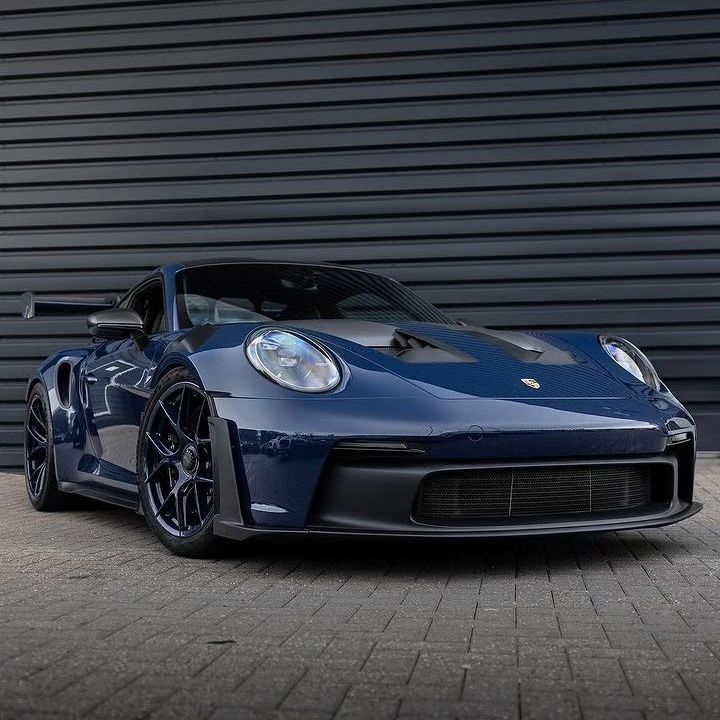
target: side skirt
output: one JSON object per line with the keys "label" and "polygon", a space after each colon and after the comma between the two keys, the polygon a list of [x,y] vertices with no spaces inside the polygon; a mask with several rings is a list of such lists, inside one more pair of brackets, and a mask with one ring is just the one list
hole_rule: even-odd
{"label": "side skirt", "polygon": [[118,490],[103,489],[96,487],[88,486],[83,483],[79,483],[63,481],[58,483],[59,490],[66,493],[79,495],[118,506],[138,511],[138,496],[137,492],[125,492]]}

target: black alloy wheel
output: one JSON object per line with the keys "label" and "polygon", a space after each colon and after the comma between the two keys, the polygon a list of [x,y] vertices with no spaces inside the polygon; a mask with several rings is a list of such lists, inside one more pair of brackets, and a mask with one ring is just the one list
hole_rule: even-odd
{"label": "black alloy wheel", "polygon": [[29,500],[35,509],[42,511],[52,511],[67,507],[66,496],[58,490],[54,461],[52,424],[49,409],[49,401],[46,389],[41,383],[35,383],[28,398],[25,421],[24,448],[25,483]]}
{"label": "black alloy wheel", "polygon": [[214,508],[213,463],[208,419],[211,413],[210,399],[185,370],[174,370],[162,379],[148,404],[138,443],[138,477],[142,505],[147,521],[163,544],[177,554],[193,556],[205,554],[213,543],[212,520]]}

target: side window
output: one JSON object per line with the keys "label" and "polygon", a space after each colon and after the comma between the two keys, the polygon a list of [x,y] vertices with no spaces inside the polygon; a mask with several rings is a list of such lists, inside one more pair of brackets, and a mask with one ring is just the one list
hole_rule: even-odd
{"label": "side window", "polygon": [[149,285],[145,286],[129,300],[128,307],[136,312],[142,318],[144,329],[146,334],[150,335],[165,331],[166,327],[164,305],[164,296],[161,282],[154,282]]}

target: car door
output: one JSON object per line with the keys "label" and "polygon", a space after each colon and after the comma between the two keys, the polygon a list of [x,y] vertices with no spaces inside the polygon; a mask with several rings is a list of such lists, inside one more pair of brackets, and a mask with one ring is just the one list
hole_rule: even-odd
{"label": "car door", "polygon": [[135,483],[137,438],[141,416],[149,396],[152,376],[166,330],[165,306],[163,286],[160,279],[153,279],[134,290],[120,305],[135,311],[142,318],[145,337],[103,341],[94,349],[84,366],[85,409],[96,457],[103,463],[102,477],[108,478],[107,483],[124,482]]}

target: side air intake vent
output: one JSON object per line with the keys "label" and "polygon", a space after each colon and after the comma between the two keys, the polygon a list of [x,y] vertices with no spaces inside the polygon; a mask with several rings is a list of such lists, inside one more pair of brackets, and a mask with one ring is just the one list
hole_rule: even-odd
{"label": "side air intake vent", "polygon": [[72,363],[63,360],[57,367],[56,376],[56,387],[59,403],[65,408],[69,408],[71,403],[71,389],[73,373]]}

